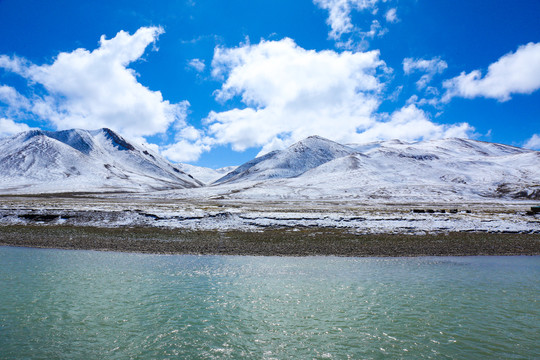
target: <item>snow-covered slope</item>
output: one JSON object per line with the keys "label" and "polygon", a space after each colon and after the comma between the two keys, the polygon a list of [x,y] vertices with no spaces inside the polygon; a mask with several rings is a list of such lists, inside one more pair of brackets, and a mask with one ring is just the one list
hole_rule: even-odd
{"label": "snow-covered slope", "polygon": [[228,173],[235,170],[238,166],[229,166],[221,168],[215,169],[204,167],[197,166],[189,164],[181,163],[177,163],[176,166],[181,170],[197,179],[206,184],[210,184],[219,179]]}
{"label": "snow-covered slope", "polygon": [[0,140],[0,191],[18,193],[57,192],[132,191],[146,191],[162,189],[189,188],[201,186],[200,182],[182,171],[159,155],[144,147],[129,142],[111,130],[105,128],[100,130],[90,131],[77,129],[54,132],[35,130],[25,132]]}
{"label": "snow-covered slope", "polygon": [[343,146],[319,137],[310,137],[282,151],[277,151],[250,161],[216,182],[221,185],[212,192],[216,195],[236,198],[327,199],[364,199],[368,201],[437,201],[501,199],[540,199],[540,152],[499,144],[456,138],[409,143],[395,140]]}
{"label": "snow-covered slope", "polygon": [[[344,145],[316,136],[309,137],[281,151],[275,151],[254,159],[236,168],[214,170],[185,164],[173,165],[159,155],[143,147],[129,142],[110,130],[102,129],[97,131],[71,130],[57,132],[29,131],[0,141],[0,193],[83,192],[120,191],[148,192],[171,189],[162,196],[207,199],[354,199],[362,201],[406,202],[477,201],[504,199],[540,200],[540,152],[499,144],[456,138],[409,143],[396,140]],[[213,182],[212,186],[202,187]]]}
{"label": "snow-covered slope", "polygon": [[292,178],[327,162],[357,152],[353,149],[324,138],[317,136],[312,136],[296,143],[283,151],[274,151],[245,163],[215,182],[214,184],[236,183],[244,181],[258,181],[276,178]]}

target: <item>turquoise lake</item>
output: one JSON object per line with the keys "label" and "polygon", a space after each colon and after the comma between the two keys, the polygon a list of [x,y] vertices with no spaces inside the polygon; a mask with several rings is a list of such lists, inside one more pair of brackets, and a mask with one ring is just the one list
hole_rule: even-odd
{"label": "turquoise lake", "polygon": [[431,358],[435,359],[540,358],[540,257],[434,257],[404,258],[270,257],[158,255],[0,247],[0,359],[334,359]]}

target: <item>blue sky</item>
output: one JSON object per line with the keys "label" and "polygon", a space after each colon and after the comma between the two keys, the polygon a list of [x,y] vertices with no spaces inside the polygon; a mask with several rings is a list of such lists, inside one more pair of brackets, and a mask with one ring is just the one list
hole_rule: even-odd
{"label": "blue sky", "polygon": [[172,160],[213,167],[239,164],[265,152],[284,147],[313,134],[348,143],[398,138],[409,141],[457,136],[540,149],[540,1],[337,0],[169,1],[59,1],[0,0],[0,137],[30,128],[55,129],[110,127],[129,138],[144,142]]}

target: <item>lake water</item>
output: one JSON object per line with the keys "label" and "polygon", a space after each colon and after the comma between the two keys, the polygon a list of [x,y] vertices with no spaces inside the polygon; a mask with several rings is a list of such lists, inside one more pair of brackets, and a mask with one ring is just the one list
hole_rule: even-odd
{"label": "lake water", "polygon": [[468,358],[540,358],[540,257],[469,257],[413,258],[263,257],[151,255],[104,252],[0,247],[0,358],[13,359],[142,359],[193,358],[239,359],[244,358],[293,359]]}

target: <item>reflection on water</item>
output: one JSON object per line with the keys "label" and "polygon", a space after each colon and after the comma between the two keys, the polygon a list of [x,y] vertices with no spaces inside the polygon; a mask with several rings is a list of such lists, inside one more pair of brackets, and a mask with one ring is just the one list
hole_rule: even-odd
{"label": "reflection on water", "polygon": [[393,258],[281,257],[189,256],[150,255],[78,251],[47,250],[0,247],[0,358],[267,358],[421,358],[540,357],[540,257]]}

